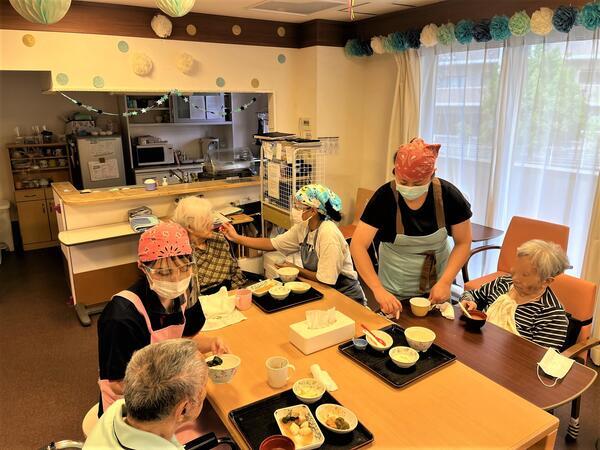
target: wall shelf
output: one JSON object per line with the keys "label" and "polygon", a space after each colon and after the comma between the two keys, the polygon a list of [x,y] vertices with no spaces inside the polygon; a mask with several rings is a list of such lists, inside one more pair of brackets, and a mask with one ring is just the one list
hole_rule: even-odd
{"label": "wall shelf", "polygon": [[44,144],[9,144],[8,143],[7,148],[12,149],[21,148],[25,148],[46,147],[66,147],[66,143],[46,143]]}

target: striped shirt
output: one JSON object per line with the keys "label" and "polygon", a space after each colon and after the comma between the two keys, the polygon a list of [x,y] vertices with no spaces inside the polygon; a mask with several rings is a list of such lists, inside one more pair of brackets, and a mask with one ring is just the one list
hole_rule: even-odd
{"label": "striped shirt", "polygon": [[[551,347],[561,350],[567,334],[568,319],[563,307],[551,289],[547,288],[539,299],[517,306],[515,314],[515,322],[519,334],[527,339],[545,347]],[[470,300],[476,302],[479,310],[485,311],[492,303],[502,295],[508,293],[513,279],[509,276],[502,276],[480,287],[479,289],[465,292],[460,300]]]}

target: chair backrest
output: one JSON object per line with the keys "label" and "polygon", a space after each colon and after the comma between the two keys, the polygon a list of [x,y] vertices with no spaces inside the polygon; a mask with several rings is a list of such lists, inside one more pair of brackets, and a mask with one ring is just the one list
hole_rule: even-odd
{"label": "chair backrest", "polygon": [[498,261],[498,271],[505,272],[509,272],[516,258],[516,251],[519,246],[525,242],[534,239],[540,239],[553,242],[559,245],[566,251],[568,245],[569,227],[562,225],[518,216],[514,216],[509,225],[503,242]]}
{"label": "chair backrest", "polygon": [[358,188],[355,203],[354,218],[353,223],[357,225],[365,209],[367,204],[373,195],[375,191],[363,188]]}

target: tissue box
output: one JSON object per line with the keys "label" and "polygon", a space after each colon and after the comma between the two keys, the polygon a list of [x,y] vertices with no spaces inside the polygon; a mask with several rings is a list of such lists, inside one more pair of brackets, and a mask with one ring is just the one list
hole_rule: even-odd
{"label": "tissue box", "polygon": [[289,329],[290,331],[289,336],[290,342],[305,354],[310,354],[353,338],[355,334],[355,321],[340,312],[336,310],[336,322],[326,327],[318,329],[309,329],[307,325],[306,321],[298,322],[290,325]]}

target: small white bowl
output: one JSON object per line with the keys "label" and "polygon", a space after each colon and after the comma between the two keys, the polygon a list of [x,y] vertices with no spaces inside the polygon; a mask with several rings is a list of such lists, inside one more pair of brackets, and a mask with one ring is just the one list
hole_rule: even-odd
{"label": "small white bowl", "polygon": [[322,397],[326,389],[323,383],[316,379],[312,378],[304,378],[296,381],[293,386],[293,392],[300,401],[307,404],[311,404],[319,401]]}
{"label": "small white bowl", "polygon": [[[212,382],[216,384],[220,384],[229,383],[237,371],[241,363],[241,359],[237,356],[232,354],[224,354],[218,356],[224,361],[221,365],[210,367],[208,367],[208,375]],[[215,356],[210,356],[204,359],[207,363],[212,360]]]}
{"label": "small white bowl", "polygon": [[274,299],[278,300],[282,300],[286,299],[289,295],[291,290],[287,287],[283,286],[275,286],[271,288],[270,288],[268,292]]}
{"label": "small white bowl", "polygon": [[436,338],[436,334],[431,330],[427,328],[423,327],[410,327],[405,330],[405,336],[410,347],[417,351],[424,352],[428,350],[433,343]]}
{"label": "small white bowl", "polygon": [[285,283],[285,287],[288,287],[293,293],[298,294],[303,294],[307,292],[311,288],[310,284],[304,282],[294,281],[293,282],[289,282]]}
{"label": "small white bowl", "polygon": [[[323,404],[318,406],[315,412],[318,421],[326,428],[334,433],[341,434],[346,434],[351,432],[358,426],[358,420],[355,414],[350,410],[340,405],[334,404]],[[326,422],[330,415],[341,417],[349,424],[349,429],[343,430],[329,426]]]}
{"label": "small white bowl", "polygon": [[418,361],[419,357],[419,353],[415,350],[409,347],[403,346],[397,346],[390,349],[389,354],[391,358],[395,365],[401,368],[410,368]]}
{"label": "small white bowl", "polygon": [[385,332],[380,330],[372,330],[373,334],[383,340],[387,345],[383,346],[378,342],[371,337],[369,333],[366,333],[366,338],[369,345],[375,350],[380,352],[384,352],[390,349],[393,344],[393,340],[392,336]]}
{"label": "small white bowl", "polygon": [[277,274],[278,274],[280,279],[285,283],[294,281],[297,277],[299,273],[299,269],[298,269],[294,267],[282,267],[277,270]]}

